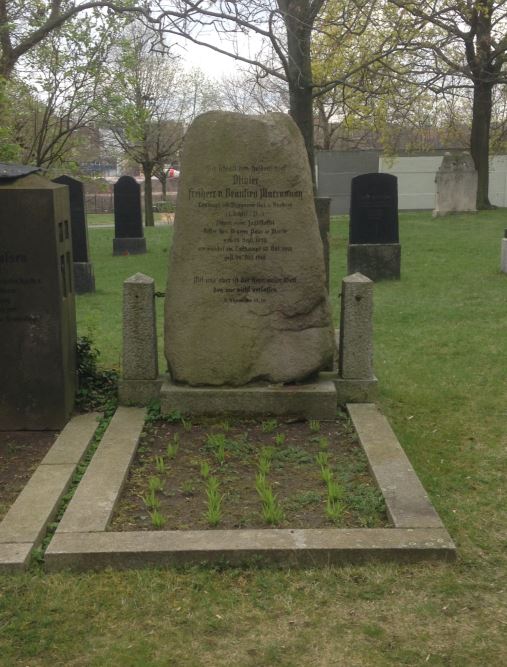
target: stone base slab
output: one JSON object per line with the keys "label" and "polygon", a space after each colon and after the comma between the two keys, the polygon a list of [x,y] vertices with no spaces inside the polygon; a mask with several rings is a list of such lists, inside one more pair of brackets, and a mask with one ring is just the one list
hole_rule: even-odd
{"label": "stone base slab", "polygon": [[350,403],[370,403],[376,398],[378,386],[378,381],[376,377],[369,379],[346,379],[338,377],[334,380],[337,393],[337,401],[339,405]]}
{"label": "stone base slab", "polygon": [[297,385],[247,385],[240,387],[193,387],[174,384],[170,379],[166,379],[162,386],[160,394],[161,413],[166,415],[176,411],[186,415],[228,415],[238,417],[257,417],[267,415],[322,420],[331,420],[336,418],[336,390],[333,382],[329,380],[319,380],[315,382]]}
{"label": "stone base slab", "polygon": [[360,273],[374,281],[389,279],[400,279],[401,271],[401,246],[398,242],[391,244],[349,244],[348,249],[348,274]]}
{"label": "stone base slab", "polygon": [[147,406],[150,402],[159,398],[163,380],[163,377],[152,380],[130,380],[122,379],[119,381],[118,394],[120,405]]}
{"label": "stone base slab", "polygon": [[95,292],[95,281],[93,267],[90,262],[73,262],[74,284],[76,294],[81,294]]}
{"label": "stone base slab", "polygon": [[135,238],[113,238],[113,255],[138,254],[143,254],[147,252],[146,243],[146,239],[143,237],[137,237]]}

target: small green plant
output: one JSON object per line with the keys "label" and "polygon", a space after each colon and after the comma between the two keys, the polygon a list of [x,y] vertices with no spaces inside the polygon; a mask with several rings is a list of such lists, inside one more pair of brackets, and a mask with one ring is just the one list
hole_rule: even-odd
{"label": "small green plant", "polygon": [[330,479],[327,484],[328,501],[335,503],[339,501],[343,498],[344,494],[344,489],[342,485],[338,482],[331,479]]}
{"label": "small green plant", "polygon": [[154,509],[150,514],[151,522],[154,527],[158,529],[163,527],[164,526],[166,522],[166,518],[157,510],[159,509]]}
{"label": "small green plant", "polygon": [[155,492],[150,490],[143,498],[143,500],[147,508],[152,510],[157,509],[160,507],[160,502],[158,498],[156,497]]}
{"label": "small green plant", "polygon": [[228,433],[230,430],[231,426],[229,421],[227,420],[221,421],[218,425],[224,433]]}
{"label": "small green plant", "polygon": [[189,480],[186,480],[182,485],[181,489],[184,496],[191,496],[194,494],[195,490],[195,486],[193,482]]}
{"label": "small green plant", "polygon": [[225,461],[226,439],[225,435],[220,433],[221,434],[208,434],[206,444],[212,450],[216,457],[218,462],[223,465]]}
{"label": "small green plant", "polygon": [[179,449],[179,437],[176,433],[172,439],[167,445],[166,453],[169,458],[170,459],[174,459],[176,456]]}
{"label": "small green plant", "polygon": [[164,457],[162,456],[155,456],[155,466],[157,470],[160,474],[164,474],[166,472],[167,468]]}
{"label": "small green plant", "polygon": [[185,420],[182,416],[181,421],[181,423],[183,428],[185,432],[187,432],[191,431],[193,425],[191,421],[189,420]]}
{"label": "small green plant", "polygon": [[270,525],[277,525],[283,521],[284,516],[283,511],[280,505],[277,497],[274,493],[263,472],[259,471],[256,476],[256,481],[255,486],[262,503],[262,516],[266,523]]}
{"label": "small green plant", "polygon": [[344,505],[339,501],[332,501],[329,497],[326,504],[326,514],[329,519],[335,523],[340,522],[344,511]]}
{"label": "small green plant", "polygon": [[319,421],[317,420],[309,420],[308,425],[309,423],[309,428],[312,433],[318,433],[320,430],[321,426]]}
{"label": "small green plant", "polygon": [[274,441],[276,445],[281,446],[285,443],[286,439],[286,435],[281,433],[274,436]]}
{"label": "small green plant", "polygon": [[203,479],[206,480],[209,478],[210,472],[210,467],[208,462],[203,460],[200,464],[200,474]]}
{"label": "small green plant", "polygon": [[148,481],[148,486],[149,492],[154,493],[162,491],[163,487],[163,483],[161,479],[158,477],[150,477]]}
{"label": "small green plant", "polygon": [[329,453],[320,451],[316,456],[315,459],[316,463],[322,468],[320,469],[328,467],[328,454]]}
{"label": "small green plant", "polygon": [[325,466],[327,467],[321,467],[321,477],[324,483],[325,483],[327,487],[332,480],[333,475],[332,471],[329,467]]}
{"label": "small green plant", "polygon": [[328,450],[329,446],[329,441],[327,437],[323,436],[321,436],[318,440],[318,444],[320,449],[323,450]]}
{"label": "small green plant", "polygon": [[263,422],[262,421],[261,428],[262,432],[265,433],[271,433],[276,430],[277,426],[278,428],[278,423],[276,419],[270,419],[272,420],[267,420]]}
{"label": "small green plant", "polygon": [[264,475],[267,475],[270,469],[274,451],[272,447],[266,447],[261,450],[259,457],[258,466],[258,471]]}
{"label": "small green plant", "polygon": [[211,526],[215,526],[219,524],[222,516],[221,506],[223,497],[220,493],[220,487],[218,479],[214,477],[209,477],[207,483],[206,489],[207,505],[207,510],[205,515],[208,523]]}

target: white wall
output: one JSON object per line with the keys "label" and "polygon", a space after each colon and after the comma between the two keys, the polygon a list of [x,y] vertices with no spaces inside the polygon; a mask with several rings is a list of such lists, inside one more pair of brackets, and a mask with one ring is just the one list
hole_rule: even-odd
{"label": "white wall", "polygon": [[[442,160],[442,156],[416,156],[410,157],[379,158],[379,172],[389,173],[398,177],[398,189],[399,209],[433,209],[435,204],[435,176]],[[491,203],[501,207],[507,207],[507,156],[495,156],[490,159],[490,182],[489,193]]]}

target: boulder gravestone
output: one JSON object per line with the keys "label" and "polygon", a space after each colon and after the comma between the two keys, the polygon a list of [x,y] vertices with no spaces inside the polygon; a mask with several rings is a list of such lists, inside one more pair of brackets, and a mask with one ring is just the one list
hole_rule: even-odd
{"label": "boulder gravestone", "polygon": [[165,350],[172,381],[193,386],[205,385],[241,387],[255,382],[276,383],[297,383],[312,377],[328,366],[333,356],[334,338],[326,285],[323,251],[314,205],[311,179],[302,138],[294,122],[284,114],[252,116],[223,112],[210,112],[196,119],[187,133],[183,157],[174,234],[166,296],[165,329]]}
{"label": "boulder gravestone", "polygon": [[358,176],[352,179],[349,227],[348,274],[361,273],[374,281],[391,278],[400,279],[401,248],[399,244],[397,178],[393,175],[381,173],[372,173]]}
{"label": "boulder gravestone", "polygon": [[76,332],[69,202],[66,188],[34,174],[13,177],[7,169],[0,178],[0,324],[2,335],[2,344],[0,348],[0,366],[2,373],[0,392],[0,430],[49,430],[62,428],[68,419],[74,405],[75,375]]}
{"label": "boulder gravestone", "polygon": [[476,212],[477,187],[478,181],[477,172],[471,155],[464,153],[459,154],[445,154],[435,178],[436,188],[436,202],[433,217],[459,212]]}
{"label": "boulder gravestone", "polygon": [[132,176],[121,176],[114,186],[114,205],[115,237],[113,241],[113,255],[141,254],[146,252],[146,241],[143,230],[140,186]]}
{"label": "boulder gravestone", "polygon": [[95,292],[95,284],[93,268],[89,258],[89,249],[84,196],[84,188],[82,182],[66,175],[62,175],[52,181],[56,183],[67,186],[69,190],[71,225],[72,246],[73,252],[73,265],[75,292],[79,294],[91,292]]}

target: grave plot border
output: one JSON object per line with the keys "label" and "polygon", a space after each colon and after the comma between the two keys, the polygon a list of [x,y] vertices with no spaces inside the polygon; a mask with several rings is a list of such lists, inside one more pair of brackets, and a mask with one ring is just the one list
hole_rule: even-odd
{"label": "grave plot border", "polygon": [[119,407],[93,459],[63,517],[45,554],[45,570],[53,572],[62,570],[83,571],[111,567],[116,569],[224,562],[236,565],[252,562],[294,567],[379,561],[413,562],[424,560],[455,560],[456,549],[388,422],[375,405],[367,404],[348,404],[347,408],[368,460],[371,471],[384,496],[392,527],[379,529],[251,529],[219,530],[110,532],[106,530],[121,490],[144,424],[145,410],[140,408]]}
{"label": "grave plot border", "polygon": [[43,540],[47,526],[56,514],[62,498],[68,489],[76,469],[88,449],[98,425],[100,416],[97,412],[74,416],[61,432],[46,455],[37,468],[0,523],[0,573],[22,570],[28,567],[32,552]]}

